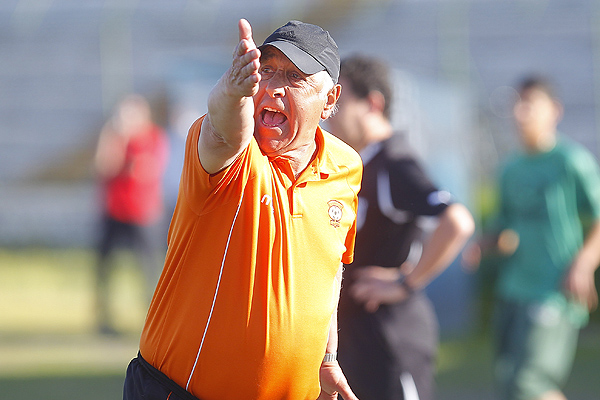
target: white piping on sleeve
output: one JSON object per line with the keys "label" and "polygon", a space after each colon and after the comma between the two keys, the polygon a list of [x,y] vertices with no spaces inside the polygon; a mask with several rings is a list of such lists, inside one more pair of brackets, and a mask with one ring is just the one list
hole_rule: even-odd
{"label": "white piping on sleeve", "polygon": [[404,396],[404,400],[420,400],[416,385],[413,378],[411,374],[407,372],[402,372],[399,379],[400,379]]}
{"label": "white piping on sleeve", "polygon": [[391,191],[389,174],[387,170],[380,170],[377,175],[377,183],[378,205],[382,213],[397,224],[406,223],[411,217],[411,213],[402,210],[396,209],[393,203]]}
{"label": "white piping on sleeve", "polygon": [[188,390],[192,377],[195,371],[208,329],[211,320],[215,305],[217,296],[220,286],[225,261],[228,251],[230,241],[232,234],[233,229],[239,213],[243,199],[243,191],[233,220],[227,240],[226,245],[221,264],[219,274],[215,291],[207,322],[204,330],[199,348],[192,368],[186,385],[185,389]]}

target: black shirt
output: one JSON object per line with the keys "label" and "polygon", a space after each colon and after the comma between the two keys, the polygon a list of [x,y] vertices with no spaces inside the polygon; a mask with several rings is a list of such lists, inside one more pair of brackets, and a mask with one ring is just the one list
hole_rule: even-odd
{"label": "black shirt", "polygon": [[358,229],[355,247],[355,257],[352,266],[376,265],[386,267],[399,267],[409,256],[411,249],[419,248],[421,232],[418,222],[419,216],[437,216],[445,210],[450,201],[450,194],[437,188],[427,176],[401,134],[396,134],[385,141],[374,144],[360,152],[364,163],[362,188],[359,194]]}

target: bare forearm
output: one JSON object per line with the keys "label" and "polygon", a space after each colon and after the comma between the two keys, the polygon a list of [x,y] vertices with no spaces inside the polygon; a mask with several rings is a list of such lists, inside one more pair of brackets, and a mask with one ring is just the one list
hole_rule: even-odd
{"label": "bare forearm", "polygon": [[597,220],[590,229],[583,245],[576,257],[576,261],[579,261],[585,265],[592,271],[596,270],[600,264],[600,220]]}
{"label": "bare forearm", "polygon": [[445,269],[457,256],[473,233],[475,228],[473,219],[469,211],[462,204],[454,204],[449,206],[441,217],[438,226],[431,235],[428,241],[425,243],[422,256],[408,279],[408,284],[412,287],[417,288],[421,288],[425,286]]}
{"label": "bare forearm", "polygon": [[337,313],[336,309],[333,316],[331,321],[329,333],[328,340],[326,347],[326,353],[336,353],[338,348]]}
{"label": "bare forearm", "polygon": [[594,224],[590,230],[588,234],[581,250],[579,254],[589,260],[590,264],[594,265],[594,270],[596,270],[600,264],[600,220],[597,220]]}
{"label": "bare forearm", "polygon": [[[320,394],[317,400],[332,400],[338,398],[338,394],[342,395],[344,399],[351,400],[358,400],[352,391],[343,373],[337,360],[332,360],[324,359],[320,366],[319,375],[321,390]],[[337,325],[337,307],[332,316],[330,325],[329,336],[326,348],[326,353],[337,353],[338,340]],[[336,277],[337,291],[337,297],[339,300],[339,290],[341,287],[341,276],[344,265],[341,265]]]}
{"label": "bare forearm", "polygon": [[215,134],[219,136],[224,142],[233,147],[237,146],[253,134],[254,126],[254,117],[253,119],[254,107],[252,97],[243,96],[238,92],[232,92],[229,87],[229,70],[220,80],[210,93],[208,101],[208,118]]}
{"label": "bare forearm", "polygon": [[[330,323],[329,333],[328,340],[326,348],[326,353],[333,353],[337,352],[338,344],[338,334],[337,311],[337,306],[333,313]],[[339,300],[341,289],[342,276],[344,267],[341,263],[335,278],[336,292],[335,297]]]}
{"label": "bare forearm", "polygon": [[564,289],[570,298],[586,306],[591,311],[597,307],[598,301],[598,294],[595,285],[595,272],[600,263],[600,221],[597,221],[591,228],[582,247],[574,259],[569,270],[567,272],[564,283]]}
{"label": "bare forearm", "polygon": [[109,127],[109,123],[103,129],[101,133],[94,161],[96,171],[101,178],[111,178],[115,176],[123,169],[125,162],[126,141]]}

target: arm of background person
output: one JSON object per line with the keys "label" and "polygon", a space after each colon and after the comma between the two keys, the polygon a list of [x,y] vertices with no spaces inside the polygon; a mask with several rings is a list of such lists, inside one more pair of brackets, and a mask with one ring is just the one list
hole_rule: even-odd
{"label": "arm of background person", "polygon": [[98,143],[94,159],[94,166],[97,173],[102,179],[109,179],[114,177],[120,173],[125,164],[125,157],[127,141],[123,135],[119,135],[112,127],[110,120],[102,129]]}
{"label": "arm of background person", "polygon": [[464,205],[458,203],[454,203],[447,207],[441,215],[439,219],[439,223],[436,229],[432,233],[428,240],[424,243],[422,255],[414,269],[406,279],[406,284],[411,288],[416,289],[425,287],[454,261],[468,240],[473,235],[475,228],[474,221],[472,215]]}
{"label": "arm of background person", "polygon": [[260,76],[258,71],[260,64],[260,52],[253,41],[251,27],[248,21],[241,19],[238,24],[239,34],[239,42],[234,51],[232,65],[226,73],[220,79],[209,95],[208,104],[208,113],[202,124],[198,146],[199,159],[204,169],[209,173],[215,173],[230,165],[233,161],[248,145],[254,133],[254,105],[252,96],[256,94],[259,86]]}
{"label": "arm of background person", "polygon": [[596,270],[600,264],[600,220],[596,220],[590,229],[586,238],[584,244],[576,256],[566,276],[564,284],[565,289],[570,296],[580,303],[587,306],[590,311],[594,310],[597,306],[598,302],[598,297],[594,275]]}
{"label": "arm of background person", "polygon": [[438,225],[424,244],[421,258],[406,278],[405,282],[406,286],[398,284],[399,271],[392,269],[375,266],[362,268],[356,271],[356,281],[352,287],[351,292],[355,299],[365,304],[366,309],[373,312],[382,304],[389,304],[403,301],[409,294],[406,285],[413,290],[423,288],[428,284],[452,263],[473,233],[475,228],[473,217],[466,207],[458,203],[448,206],[440,216]]}

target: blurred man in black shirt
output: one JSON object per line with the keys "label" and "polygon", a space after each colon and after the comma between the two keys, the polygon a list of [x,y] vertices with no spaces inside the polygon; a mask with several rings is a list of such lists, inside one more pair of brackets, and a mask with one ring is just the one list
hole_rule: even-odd
{"label": "blurred man in black shirt", "polygon": [[[432,305],[421,289],[452,263],[474,230],[472,215],[463,205],[455,202],[450,193],[440,190],[430,181],[401,135],[394,132],[390,122],[391,86],[388,67],[377,60],[357,56],[343,61],[339,78],[343,88],[339,103],[339,111],[329,122],[330,130],[360,152],[364,165],[362,187],[359,197],[358,227],[354,262],[349,265],[339,307],[339,360],[351,386],[360,400],[431,400],[433,396],[433,371],[438,342],[437,320]],[[425,242],[421,243],[422,230],[419,225],[423,217],[433,217],[438,223]]]}

